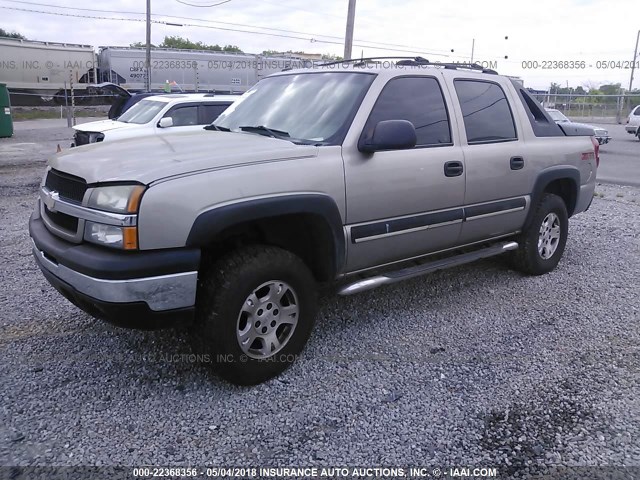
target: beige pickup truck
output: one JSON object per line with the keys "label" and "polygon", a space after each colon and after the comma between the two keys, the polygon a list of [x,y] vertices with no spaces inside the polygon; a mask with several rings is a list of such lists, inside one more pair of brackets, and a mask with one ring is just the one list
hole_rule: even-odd
{"label": "beige pickup truck", "polygon": [[335,284],[339,294],[349,295],[437,270],[500,254],[509,254],[515,267],[534,276],[552,271],[561,259],[567,238],[569,217],[588,209],[593,196],[600,151],[592,130],[556,124],[526,90],[509,79],[476,65],[432,64],[418,56],[382,63],[377,60],[360,60],[274,74],[262,80],[204,130],[84,146],[59,154],[50,160],[30,224],[34,257],[49,282],[73,303],[93,316],[129,327],[156,328],[179,325],[190,327],[195,348],[219,375],[236,384],[257,384],[282,372],[302,350],[313,330],[318,284]]}

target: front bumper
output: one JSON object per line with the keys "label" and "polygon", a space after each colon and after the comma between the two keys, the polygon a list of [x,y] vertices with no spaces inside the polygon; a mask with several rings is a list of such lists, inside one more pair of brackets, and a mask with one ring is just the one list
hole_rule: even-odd
{"label": "front bumper", "polygon": [[84,243],[75,245],[48,232],[37,210],[30,218],[29,229],[33,244],[33,253],[38,265],[49,282],[64,296],[77,306],[91,315],[121,326],[148,329],[163,328],[188,323],[193,320],[200,253],[200,249],[180,249],[139,252],[128,252],[111,250]]}
{"label": "front bumper", "polygon": [[639,127],[635,125],[627,125],[626,124],[625,129],[627,133],[635,135]]}

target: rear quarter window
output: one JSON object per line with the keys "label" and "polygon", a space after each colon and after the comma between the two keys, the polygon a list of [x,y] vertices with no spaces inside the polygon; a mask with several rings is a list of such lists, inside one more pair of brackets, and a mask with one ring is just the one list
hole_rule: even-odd
{"label": "rear quarter window", "polygon": [[551,117],[549,113],[541,106],[539,102],[528,93],[524,88],[514,85],[517,91],[526,113],[535,136],[540,137],[564,136],[564,135],[561,129]]}

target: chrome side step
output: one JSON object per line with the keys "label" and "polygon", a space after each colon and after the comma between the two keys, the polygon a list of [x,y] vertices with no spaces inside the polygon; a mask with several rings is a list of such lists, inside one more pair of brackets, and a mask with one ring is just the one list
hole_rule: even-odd
{"label": "chrome side step", "polygon": [[513,241],[501,243],[470,252],[410,267],[354,282],[342,287],[338,292],[339,295],[349,295],[372,289],[384,285],[394,283],[436,271],[445,269],[472,262],[481,259],[498,255],[518,248],[518,243]]}

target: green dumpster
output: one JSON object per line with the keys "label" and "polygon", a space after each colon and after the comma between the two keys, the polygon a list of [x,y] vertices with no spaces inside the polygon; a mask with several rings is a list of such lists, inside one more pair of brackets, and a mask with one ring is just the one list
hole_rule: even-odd
{"label": "green dumpster", "polygon": [[11,110],[9,93],[6,84],[0,83],[0,138],[7,137],[11,137],[13,134],[13,124],[11,114]]}

